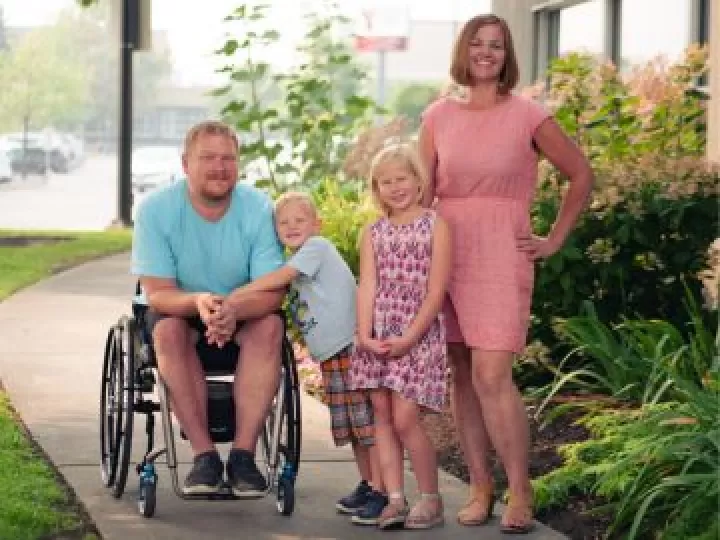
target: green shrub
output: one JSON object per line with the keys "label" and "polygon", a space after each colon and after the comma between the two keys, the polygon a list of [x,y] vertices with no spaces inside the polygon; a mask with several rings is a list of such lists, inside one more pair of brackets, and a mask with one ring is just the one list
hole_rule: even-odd
{"label": "green shrub", "polygon": [[560,451],[565,460],[564,465],[533,481],[536,505],[540,508],[562,507],[569,496],[580,493],[588,493],[606,500],[608,505],[595,511],[614,517],[608,538],[626,539],[643,538],[683,539],[692,538],[716,538],[718,533],[717,507],[720,494],[720,400],[717,391],[719,379],[716,370],[708,381],[708,388],[681,381],[684,403],[672,402],[645,406],[638,411],[620,410],[589,414],[579,421],[591,431],[593,439],[560,447]]}
{"label": "green shrub", "polygon": [[[706,54],[702,49],[689,49],[686,60],[661,72],[654,64],[638,70],[633,77],[623,80],[612,67],[598,64],[588,56],[570,55],[554,63],[549,72],[550,86],[545,99],[561,125],[576,140],[590,158],[596,175],[596,187],[590,206],[561,252],[539,264],[533,306],[534,318],[531,337],[554,348],[558,341],[552,330],[553,317],[570,317],[579,314],[582,301],[591,299],[601,321],[618,322],[621,316],[664,319],[681,326],[683,314],[677,307],[678,299],[684,296],[683,277],[694,276],[702,266],[703,252],[715,236],[719,226],[717,200],[720,173],[700,157],[704,151],[704,102],[691,89],[694,78],[705,72]],[[542,162],[538,196],[531,212],[536,232],[546,235],[556,218],[563,190],[560,174]],[[699,291],[699,284],[694,280],[690,286],[695,296]]]}
{"label": "green shrub", "polygon": [[331,240],[350,267],[356,277],[358,275],[359,253],[359,236],[364,226],[372,222],[378,215],[369,195],[359,183],[355,182],[340,183],[336,180],[326,179],[313,194],[317,203],[322,222],[322,235]]}
{"label": "green shrub", "polygon": [[709,329],[718,327],[717,311],[703,312],[688,290],[685,313],[690,322],[681,329],[664,320],[626,320],[620,324],[610,325],[600,320],[591,303],[587,302],[583,314],[563,321],[557,325],[558,333],[573,349],[557,367],[549,363],[545,366],[555,374],[555,380],[539,392],[545,399],[538,412],[560,391],[584,394],[602,394],[637,404],[648,404],[679,399],[684,390],[675,384],[678,380],[701,387],[713,369],[718,368],[716,335]]}

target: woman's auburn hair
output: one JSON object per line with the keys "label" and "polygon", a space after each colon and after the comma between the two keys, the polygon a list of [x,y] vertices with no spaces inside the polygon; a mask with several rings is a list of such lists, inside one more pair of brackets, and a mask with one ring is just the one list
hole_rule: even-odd
{"label": "woman's auburn hair", "polygon": [[450,71],[450,76],[456,84],[465,87],[471,87],[474,83],[470,69],[470,60],[468,52],[470,44],[480,27],[491,25],[496,25],[500,27],[503,33],[504,47],[506,52],[504,65],[500,73],[498,87],[501,94],[508,94],[516,85],[519,78],[519,69],[510,29],[506,21],[502,18],[491,14],[475,16],[466,22],[459,33],[454,45]]}

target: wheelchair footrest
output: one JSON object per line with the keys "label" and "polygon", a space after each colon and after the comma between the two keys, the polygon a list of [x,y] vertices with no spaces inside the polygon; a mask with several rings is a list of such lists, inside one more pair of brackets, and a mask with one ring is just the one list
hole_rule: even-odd
{"label": "wheelchair footrest", "polygon": [[182,498],[186,500],[207,500],[211,501],[222,500],[241,500],[260,499],[265,497],[267,493],[264,493],[257,495],[238,497],[232,491],[230,486],[224,483],[218,492],[209,494],[182,494]]}

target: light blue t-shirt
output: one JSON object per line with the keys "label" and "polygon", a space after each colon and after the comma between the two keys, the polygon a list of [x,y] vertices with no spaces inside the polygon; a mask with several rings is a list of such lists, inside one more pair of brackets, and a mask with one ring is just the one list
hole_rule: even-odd
{"label": "light blue t-shirt", "polygon": [[186,180],[182,179],[151,192],[140,204],[135,218],[132,252],[132,275],[175,279],[180,289],[190,292],[209,292],[224,295],[260,276],[281,267],[283,263],[283,251],[275,232],[271,199],[256,188],[240,184],[235,187],[230,206],[223,217],[215,222],[205,220],[195,211],[190,202]]}
{"label": "light blue t-shirt", "polygon": [[301,274],[293,281],[290,293],[290,312],[304,337],[306,345],[315,360],[321,362],[331,357],[353,343],[356,317],[356,283],[353,274],[333,244],[323,237],[315,236],[307,240],[286,263]]}

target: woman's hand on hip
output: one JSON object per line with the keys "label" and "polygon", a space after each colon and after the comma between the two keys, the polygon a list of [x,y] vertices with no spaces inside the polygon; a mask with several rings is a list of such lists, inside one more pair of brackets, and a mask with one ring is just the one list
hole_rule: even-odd
{"label": "woman's hand on hip", "polygon": [[531,260],[535,260],[549,257],[556,253],[561,247],[562,244],[554,241],[549,238],[535,235],[517,237],[516,245],[518,250],[527,254]]}

